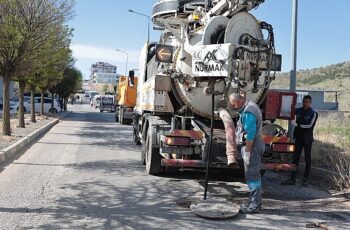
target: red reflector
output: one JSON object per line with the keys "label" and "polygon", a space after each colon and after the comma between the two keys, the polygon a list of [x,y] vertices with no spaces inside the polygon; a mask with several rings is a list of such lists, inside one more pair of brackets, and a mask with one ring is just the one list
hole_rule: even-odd
{"label": "red reflector", "polygon": [[272,143],[271,146],[272,151],[276,152],[291,153],[295,152],[295,144],[291,143]]}
{"label": "red reflector", "polygon": [[182,137],[170,136],[166,136],[164,141],[166,145],[179,146],[189,146],[190,144],[190,138],[188,137]]}

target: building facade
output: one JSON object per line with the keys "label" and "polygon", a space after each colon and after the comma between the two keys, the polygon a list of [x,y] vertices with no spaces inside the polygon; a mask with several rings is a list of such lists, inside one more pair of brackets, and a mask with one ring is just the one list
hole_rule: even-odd
{"label": "building facade", "polygon": [[101,84],[99,83],[106,84],[114,84],[116,83],[118,79],[117,70],[117,66],[115,66],[105,62],[98,62],[96,63],[91,65],[91,77],[94,83]]}
{"label": "building facade", "polygon": [[310,95],[312,98],[312,108],[316,110],[338,111],[339,110],[339,106],[338,99],[339,91],[335,90],[320,90],[304,89],[306,90],[301,89],[297,89],[296,91],[297,95],[297,107],[301,107],[302,105],[302,98],[307,95]]}

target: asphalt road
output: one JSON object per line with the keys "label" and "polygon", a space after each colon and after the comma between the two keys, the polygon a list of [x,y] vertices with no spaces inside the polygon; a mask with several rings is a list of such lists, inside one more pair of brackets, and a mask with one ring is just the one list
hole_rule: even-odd
{"label": "asphalt road", "polygon": [[[114,115],[110,113],[102,113],[92,109],[87,105],[75,105],[69,108],[74,111],[57,125],[19,158],[0,172],[0,229],[201,229],[303,229],[308,222],[326,222],[334,229],[350,229],[350,216],[348,203],[342,198],[332,196],[316,186],[301,187],[297,186],[283,187],[279,182],[287,176],[282,173],[267,173],[264,177],[263,211],[259,214],[249,215],[240,214],[233,219],[218,221],[199,218],[187,208],[176,204],[180,197],[192,201],[201,199],[203,195],[203,183],[204,173],[187,171],[159,177],[147,175],[140,161],[140,147],[133,145],[131,126],[122,126],[114,122]],[[248,191],[243,179],[233,177],[229,171],[212,174],[208,195],[208,199],[223,199],[239,204],[247,198]]]}

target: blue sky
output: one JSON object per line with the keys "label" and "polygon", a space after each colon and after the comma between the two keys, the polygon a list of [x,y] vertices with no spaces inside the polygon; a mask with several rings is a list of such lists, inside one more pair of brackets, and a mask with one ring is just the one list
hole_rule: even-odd
{"label": "blue sky", "polygon": [[[147,38],[147,18],[128,12],[129,9],[151,16],[152,7],[156,0],[76,0],[75,12],[77,16],[68,24],[75,29],[71,47],[76,60],[76,67],[81,70],[85,78],[89,77],[90,65],[98,61],[104,61],[117,66],[118,73],[125,74],[126,54],[114,50],[119,49],[129,53],[128,69],[138,68],[139,52]],[[307,69],[324,66],[350,60],[350,46],[347,42],[350,37],[350,0],[339,0],[335,1],[323,0],[299,0],[298,15],[298,51],[297,69]],[[266,0],[258,9],[250,11],[258,20],[265,21],[274,27],[276,51],[283,56],[282,71],[289,71],[291,67],[290,59],[291,53],[291,32],[292,0]],[[151,40],[156,42],[159,38],[159,32],[151,30]]]}

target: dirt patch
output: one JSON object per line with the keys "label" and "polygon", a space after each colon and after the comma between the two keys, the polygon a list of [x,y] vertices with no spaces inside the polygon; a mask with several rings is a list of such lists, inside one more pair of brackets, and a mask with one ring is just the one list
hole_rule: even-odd
{"label": "dirt patch", "polygon": [[[30,121],[30,114],[25,114],[25,128],[22,128],[18,127],[19,123],[19,121],[18,116],[15,116],[10,119],[11,135],[11,136],[0,135],[0,150],[1,150],[11,145],[29,135],[29,134],[42,127],[54,120],[58,116],[56,115],[53,116],[49,115],[39,116],[39,113],[36,117],[36,122],[34,123]],[[2,127],[3,122],[1,119],[0,123],[0,127]]]}

